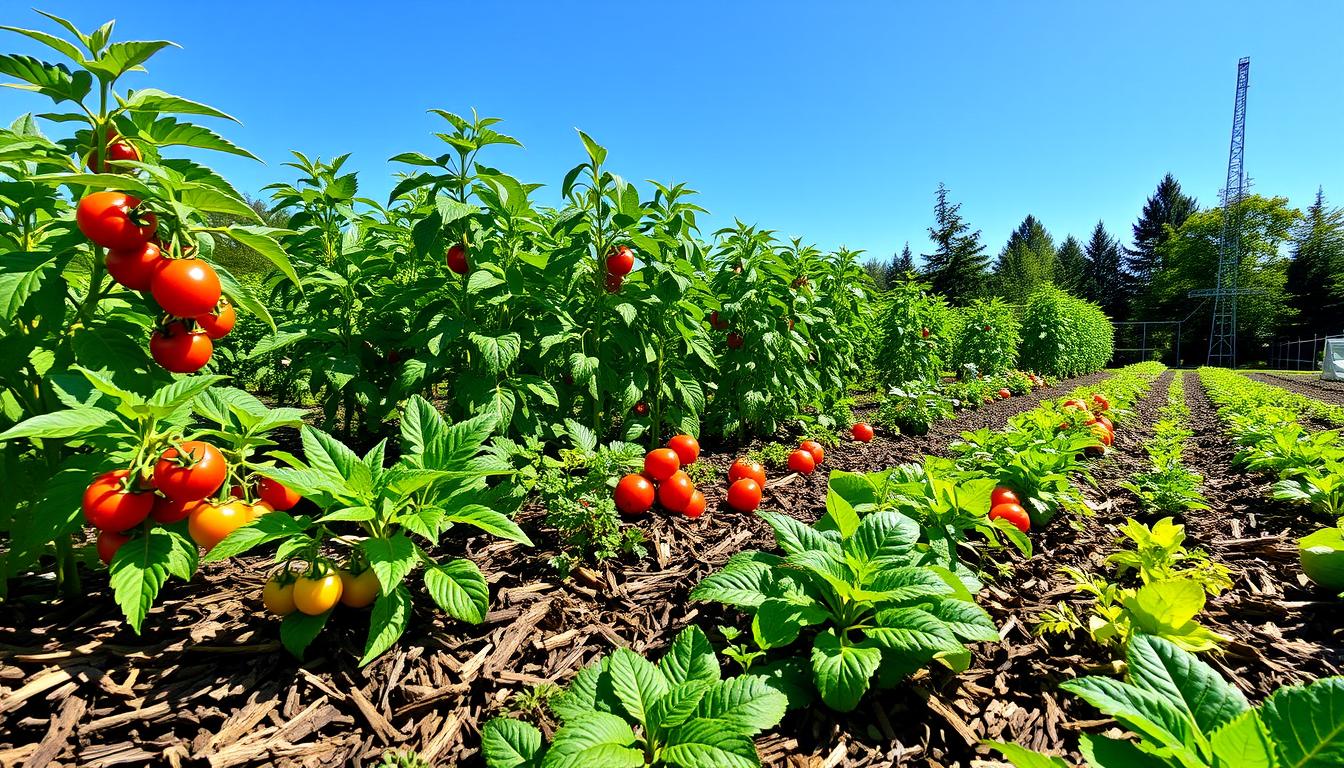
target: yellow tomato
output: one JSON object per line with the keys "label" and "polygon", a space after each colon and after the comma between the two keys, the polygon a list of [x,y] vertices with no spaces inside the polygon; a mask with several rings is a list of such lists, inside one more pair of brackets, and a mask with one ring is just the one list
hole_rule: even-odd
{"label": "yellow tomato", "polygon": [[332,609],[341,598],[342,590],[341,578],[334,572],[328,571],[312,577],[306,574],[298,578],[294,585],[293,594],[294,603],[297,609],[306,615],[320,615]]}
{"label": "yellow tomato", "polygon": [[262,597],[263,603],[267,610],[278,616],[284,616],[296,611],[294,592],[294,582],[290,581],[282,584],[276,577],[272,577],[263,588]]}
{"label": "yellow tomato", "polygon": [[341,603],[347,606],[355,608],[362,608],[371,605],[376,599],[380,591],[380,583],[375,572],[370,568],[357,575],[343,569],[339,573],[342,586]]}

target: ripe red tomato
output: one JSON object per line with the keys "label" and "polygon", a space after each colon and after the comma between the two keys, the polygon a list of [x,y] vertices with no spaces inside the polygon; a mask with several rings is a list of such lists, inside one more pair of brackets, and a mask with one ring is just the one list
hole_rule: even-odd
{"label": "ripe red tomato", "polygon": [[182,442],[181,447],[187,456],[181,457],[176,447],[171,447],[164,451],[154,468],[155,485],[164,496],[177,501],[187,501],[204,499],[217,491],[222,485],[227,473],[227,464],[222,454],[211,444],[195,440]]}
{"label": "ripe red tomato", "polygon": [[257,493],[261,500],[275,510],[288,510],[294,507],[302,499],[301,495],[291,490],[279,482],[266,478],[260,478],[257,483]]}
{"label": "ripe red tomato", "polygon": [[457,243],[448,248],[446,255],[446,263],[450,270],[457,274],[462,275],[468,273],[469,267],[465,245]]}
{"label": "ripe red tomato", "polygon": [[766,474],[764,468],[760,463],[743,458],[735,461],[730,467],[728,478],[730,484],[745,478],[754,480],[760,489],[766,485]]}
{"label": "ripe red tomato", "polygon": [[113,531],[101,531],[96,542],[96,550],[100,559],[105,565],[109,565],[115,554],[132,537]]}
{"label": "ripe red tomato", "polygon": [[197,324],[207,335],[210,339],[215,340],[222,338],[230,333],[236,322],[236,312],[232,305],[227,299],[222,299],[214,312],[196,316],[195,320]]}
{"label": "ripe red tomato", "polygon": [[682,510],[683,514],[691,518],[698,518],[703,514],[706,508],[706,500],[702,492],[697,489],[693,491],[690,500],[684,510]]}
{"label": "ripe red tomato", "polygon": [[1012,395],[1011,391],[1006,388],[1001,388],[998,392],[998,396],[1002,399],[1009,399]]}
{"label": "ripe red tomato", "polygon": [[666,480],[660,483],[658,489],[658,498],[663,507],[671,511],[682,512],[687,508],[696,489],[688,475],[683,471],[678,470]]}
{"label": "ripe red tomato", "polygon": [[376,572],[369,568],[356,575],[345,569],[341,569],[338,574],[342,587],[339,601],[344,605],[354,608],[363,608],[372,604],[376,599],[380,591],[380,584]]}
{"label": "ripe red tomato", "polygon": [[102,247],[117,250],[133,250],[146,244],[154,237],[157,227],[157,220],[152,212],[141,212],[134,210],[141,204],[139,199],[121,192],[109,191],[98,191],[85,196],[79,202],[76,213],[76,221],[80,230],[89,240]]}
{"label": "ripe red tomato", "polygon": [[727,344],[730,349],[739,349],[743,346],[744,340],[742,336],[736,332],[730,332],[727,337]]}
{"label": "ripe red tomato", "polygon": [[220,282],[214,269],[205,261],[195,258],[169,259],[154,275],[151,284],[151,292],[156,302],[169,314],[179,317],[196,317],[214,312],[222,294]]}
{"label": "ripe red tomato", "polygon": [[930,330],[927,328],[923,328],[921,333],[923,338],[928,338],[931,334]]}
{"label": "ripe red tomato", "polygon": [[696,462],[700,453],[700,446],[697,440],[692,435],[682,434],[673,437],[668,442],[667,447],[676,453],[681,466],[687,466]]}
{"label": "ripe red tomato", "polygon": [[238,500],[231,500],[222,504],[202,503],[193,508],[188,518],[188,532],[193,541],[208,551],[213,548],[232,532],[252,522],[255,516],[250,505]]}
{"label": "ripe red tomato", "polygon": [[813,455],[804,449],[800,448],[790,453],[788,458],[787,465],[789,470],[803,474],[810,474],[815,470],[816,464]]}
{"label": "ripe red tomato", "polygon": [[644,416],[648,414],[648,405],[643,401],[638,401],[633,408],[634,413],[639,416]]}
{"label": "ripe red tomato", "polygon": [[1002,504],[1020,504],[1021,502],[1019,498],[1013,490],[1005,486],[998,486],[993,491],[991,495],[991,508],[996,507]]}
{"label": "ripe red tomato", "polygon": [[752,478],[742,478],[732,483],[728,490],[726,500],[729,506],[739,511],[748,512],[755,510],[760,504],[762,493],[761,486]]}
{"label": "ripe red tomato", "polygon": [[655,491],[653,483],[643,475],[631,473],[624,476],[617,484],[614,495],[615,504],[620,512],[630,515],[636,515],[645,513],[652,507],[655,497]]}
{"label": "ripe red tomato", "polygon": [[853,425],[851,429],[851,434],[856,441],[863,442],[868,442],[872,440],[874,436],[874,429],[870,424],[863,422],[858,422]]}
{"label": "ripe red tomato", "polygon": [[317,573],[311,574],[306,573],[298,578],[294,585],[294,602],[297,609],[306,615],[319,615],[330,611],[342,597],[343,591],[342,578],[331,569],[324,569]]}
{"label": "ripe red tomato", "polygon": [[183,322],[173,322],[152,334],[149,345],[151,354],[156,363],[170,372],[185,374],[193,373],[201,369],[211,358],[213,351],[213,343],[205,330],[189,330]]}
{"label": "ripe red tomato", "polygon": [[719,312],[716,310],[711,312],[710,317],[710,322],[712,329],[720,331],[725,330],[729,327],[727,322],[720,319]]}
{"label": "ripe red tomato", "polygon": [[1005,519],[1024,533],[1028,532],[1030,528],[1030,517],[1021,505],[1014,503],[1005,503],[992,508],[988,515],[990,520],[1001,518]]}
{"label": "ripe red tomato", "polygon": [[[138,150],[129,142],[122,140],[111,140],[105,149],[104,156],[103,171],[106,172],[110,169],[115,169],[116,165],[124,161],[141,161],[141,156]],[[92,172],[99,172],[94,168],[97,164],[97,151],[90,151],[85,167]],[[109,129],[109,140],[113,134]]]}
{"label": "ripe red tomato", "polygon": [[137,248],[126,250],[109,250],[105,257],[105,265],[109,273],[115,281],[129,289],[140,291],[149,291],[154,273],[166,262],[159,247],[152,243],[146,243]]}
{"label": "ripe red tomato", "polygon": [[165,524],[173,523],[187,518],[197,506],[207,503],[203,500],[176,501],[163,496],[156,496],[154,507],[150,514],[151,519],[157,522]]}
{"label": "ripe red tomato", "polygon": [[1110,409],[1110,403],[1107,398],[1100,394],[1093,394],[1092,399],[1094,403],[1100,406],[1101,410],[1106,411]]}
{"label": "ripe red tomato", "polygon": [[282,582],[274,575],[267,582],[263,589],[262,596],[263,603],[267,610],[276,616],[283,616],[293,613],[296,609],[294,598],[294,582],[289,580]]}
{"label": "ripe red tomato", "polygon": [[668,480],[672,475],[680,469],[680,461],[678,455],[674,450],[667,448],[662,448],[649,451],[644,460],[644,470],[654,481],[661,482]]}
{"label": "ripe red tomato", "polygon": [[1114,434],[1115,428],[1113,422],[1105,416],[1097,416],[1096,419],[1097,422],[1103,425]]}
{"label": "ripe red tomato", "polygon": [[606,259],[606,267],[608,274],[622,277],[630,273],[634,266],[634,257],[630,248],[625,245],[621,245],[610,252]]}
{"label": "ripe red tomato", "polygon": [[823,446],[819,442],[812,440],[805,440],[800,443],[799,448],[809,453],[813,459],[815,464],[820,464],[824,461],[825,453]]}
{"label": "ripe red tomato", "polygon": [[98,476],[86,489],[83,495],[82,509],[86,522],[102,530],[119,532],[127,530],[143,522],[153,509],[155,496],[151,493],[126,490],[130,474],[128,470],[114,470]]}
{"label": "ripe red tomato", "polygon": [[623,275],[607,274],[604,280],[604,284],[605,288],[608,293],[616,293],[621,289],[623,282]]}

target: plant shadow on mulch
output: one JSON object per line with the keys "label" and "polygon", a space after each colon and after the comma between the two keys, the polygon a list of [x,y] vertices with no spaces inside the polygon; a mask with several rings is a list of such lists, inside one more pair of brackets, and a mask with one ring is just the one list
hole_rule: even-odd
{"label": "plant shadow on mulch", "polygon": [[[738,452],[723,450],[701,457],[718,469],[719,482],[703,486],[710,512],[696,521],[656,515],[638,521],[648,540],[648,558],[582,569],[569,581],[558,579],[546,561],[559,550],[553,532],[540,528],[541,509],[530,503],[518,518],[538,546],[530,549],[484,537],[445,541],[442,550],[474,558],[491,581],[491,612],[480,626],[446,620],[418,587],[410,628],[397,646],[364,669],[357,668],[367,623],[353,611],[339,610],[301,664],[279,648],[277,623],[262,613],[259,597],[270,560],[257,556],[209,566],[191,583],[170,582],[139,637],[124,627],[101,572],[87,574],[87,594],[78,601],[46,601],[51,584],[37,578],[15,582],[0,630],[0,766],[43,758],[78,765],[329,765],[369,763],[389,747],[414,749],[433,764],[478,763],[479,728],[516,694],[548,681],[563,684],[578,669],[620,645],[657,656],[686,625],[697,622],[715,639],[714,625],[739,621],[719,605],[689,603],[689,590],[739,550],[772,547],[773,537],[760,518],[721,507],[726,469]],[[1073,527],[1062,516],[1033,537],[1036,555],[1028,560],[1001,553],[1014,572],[988,587],[980,599],[1003,629],[1004,644],[977,646],[972,668],[960,676],[930,668],[897,689],[872,694],[849,716],[818,708],[791,714],[757,742],[766,765],[969,765],[982,738],[1004,738],[1058,751],[1076,746],[1076,730],[1102,725],[1087,708],[1056,691],[1057,683],[1109,658],[1089,641],[1031,636],[1033,616],[1072,594],[1057,568],[1068,563],[1094,571],[1111,540],[1104,528],[1134,511],[1115,484],[1142,465],[1141,437],[1166,396],[1163,382],[1159,399],[1146,401],[1139,418],[1117,435],[1119,450],[1096,465],[1098,514]],[[1295,567],[1276,548],[1240,544],[1220,549],[1219,540],[1247,538],[1203,527],[1218,521],[1202,517],[1193,538],[1248,576],[1215,606],[1227,615],[1238,679],[1257,699],[1273,681],[1293,678],[1283,667],[1301,662],[1300,680],[1338,669],[1338,638],[1322,632],[1341,623],[1336,603],[1289,582]],[[882,436],[868,444],[845,443],[827,452],[827,467],[868,472],[941,452],[962,430],[1002,426],[1006,417],[1106,374],[1096,374],[963,414],[919,438]],[[767,484],[763,505],[811,523],[824,512],[825,472],[810,476],[786,475]],[[1216,444],[1197,451],[1218,494],[1214,509],[1265,507],[1254,484],[1223,497]],[[1279,631],[1285,641],[1268,641],[1265,626]],[[1278,576],[1284,600],[1269,591]]]}

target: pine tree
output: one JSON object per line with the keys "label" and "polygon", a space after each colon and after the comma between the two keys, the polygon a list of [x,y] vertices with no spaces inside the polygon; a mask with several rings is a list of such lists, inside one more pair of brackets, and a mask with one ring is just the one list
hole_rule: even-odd
{"label": "pine tree", "polygon": [[909,278],[915,269],[913,257],[908,240],[899,254],[894,255],[892,260],[886,271],[885,278],[887,284],[889,285]]}
{"label": "pine tree", "polygon": [[1167,173],[1158,185],[1154,194],[1147,199],[1138,220],[1132,227],[1134,244],[1133,248],[1127,250],[1127,268],[1134,276],[1140,290],[1145,290],[1160,266],[1159,248],[1198,208],[1197,200],[1182,193],[1180,184],[1171,173]]}
{"label": "pine tree", "polygon": [[1102,221],[1097,222],[1084,253],[1086,262],[1085,298],[1099,305],[1113,321],[1127,320],[1129,313],[1127,279],[1123,269],[1123,259],[1120,246],[1117,240],[1109,235]]}
{"label": "pine tree", "polygon": [[1052,238],[1039,220],[1029,214],[1010,236],[995,265],[994,280],[997,292],[1001,295],[1012,298],[1025,297],[1041,285],[1053,281],[1056,253]]}
{"label": "pine tree", "polygon": [[1297,310],[1298,316],[1295,331],[1304,334],[1327,334],[1344,332],[1344,210],[1327,207],[1323,189],[1318,189],[1317,196],[1294,231],[1291,260],[1287,269],[1287,288],[1291,305]]}
{"label": "pine tree", "polygon": [[972,231],[959,214],[960,204],[948,203],[948,190],[941,182],[936,193],[935,226],[929,228],[929,235],[935,246],[933,253],[924,255],[925,266],[924,275],[933,292],[943,296],[955,304],[963,304],[983,294],[987,280],[988,258],[984,253],[984,246],[980,241],[980,230]]}
{"label": "pine tree", "polygon": [[1082,247],[1073,235],[1069,235],[1060,246],[1056,254],[1054,276],[1056,286],[1078,297],[1090,299],[1092,293],[1085,255]]}

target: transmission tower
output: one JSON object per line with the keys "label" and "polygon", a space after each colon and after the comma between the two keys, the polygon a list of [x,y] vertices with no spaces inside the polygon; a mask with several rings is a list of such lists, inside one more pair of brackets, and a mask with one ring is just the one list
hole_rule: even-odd
{"label": "transmission tower", "polygon": [[1238,61],[1237,79],[1227,177],[1223,192],[1223,212],[1216,288],[1190,291],[1190,297],[1213,297],[1214,304],[1207,362],[1211,366],[1236,367],[1237,296],[1259,292],[1238,288],[1240,252],[1240,217],[1246,182],[1243,164],[1245,137],[1245,125],[1250,59],[1244,56]]}

